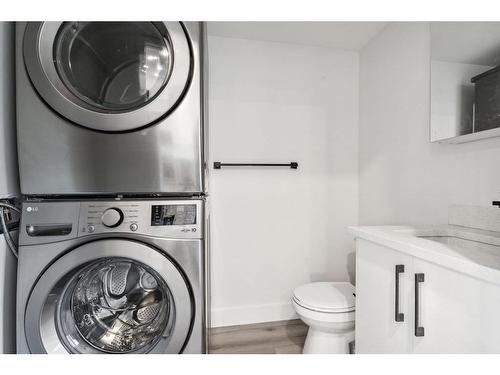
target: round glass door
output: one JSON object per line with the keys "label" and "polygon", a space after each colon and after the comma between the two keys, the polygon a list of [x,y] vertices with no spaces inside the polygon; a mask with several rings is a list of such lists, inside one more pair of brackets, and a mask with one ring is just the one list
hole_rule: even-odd
{"label": "round glass door", "polygon": [[111,258],[94,262],[76,273],[65,288],[57,315],[60,334],[69,351],[79,351],[82,339],[87,344],[95,349],[110,353],[126,353],[151,349],[162,335],[167,335],[174,319],[175,308],[170,291],[164,280],[153,270],[143,264],[123,259]]}
{"label": "round glass door", "polygon": [[64,22],[57,33],[54,45],[54,57],[58,74],[68,89],[77,97],[99,111],[128,111],[138,108],[153,99],[165,85],[172,66],[172,47],[170,41],[162,35],[156,26],[150,22]]}
{"label": "round glass door", "polygon": [[108,353],[112,354],[133,353],[180,353],[189,335],[193,311],[191,293],[183,276],[175,264],[167,257],[155,249],[139,242],[122,239],[105,239],[84,244],[66,254],[53,263],[41,276],[31,292],[26,308],[25,319],[25,332],[28,345],[32,353],[78,353],[89,354]]}
{"label": "round glass door", "polygon": [[72,122],[91,129],[112,132],[128,131],[148,126],[173,111],[184,95],[189,86],[193,64],[188,35],[180,22],[31,22],[27,23],[23,41],[23,55],[29,78],[44,101],[58,113]]}

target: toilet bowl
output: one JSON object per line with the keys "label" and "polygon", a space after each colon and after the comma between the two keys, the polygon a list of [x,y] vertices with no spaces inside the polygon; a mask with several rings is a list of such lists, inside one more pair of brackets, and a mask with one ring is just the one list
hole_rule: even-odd
{"label": "toilet bowl", "polygon": [[307,335],[303,350],[303,354],[348,354],[350,345],[354,340],[355,314],[355,294],[354,286],[347,282],[316,282],[300,286],[295,289],[293,294],[292,303],[296,312],[302,321],[309,326]]}

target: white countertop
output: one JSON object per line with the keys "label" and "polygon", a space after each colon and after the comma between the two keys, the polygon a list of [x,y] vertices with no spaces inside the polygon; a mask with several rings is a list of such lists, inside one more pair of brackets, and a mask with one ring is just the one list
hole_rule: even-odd
{"label": "white countertop", "polygon": [[[376,243],[424,260],[470,275],[474,277],[500,285],[500,232],[496,232],[453,225],[437,226],[365,226],[349,227],[350,232],[356,237]],[[445,243],[438,242],[420,237],[436,237],[437,240]],[[450,237],[447,241],[446,236]]]}

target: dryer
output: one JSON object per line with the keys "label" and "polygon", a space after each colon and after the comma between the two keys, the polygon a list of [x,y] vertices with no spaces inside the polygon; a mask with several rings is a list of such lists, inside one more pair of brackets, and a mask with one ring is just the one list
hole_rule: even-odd
{"label": "dryer", "polygon": [[17,23],[16,28],[17,128],[21,192],[26,195],[136,194],[155,194],[190,195],[203,193],[205,189],[204,112],[206,58],[204,24],[193,22],[72,22],[39,22]]}
{"label": "dryer", "polygon": [[20,353],[206,353],[206,323],[204,225],[203,201],[198,199],[172,200],[60,201],[30,201],[24,203],[20,234],[17,305],[17,345]]}

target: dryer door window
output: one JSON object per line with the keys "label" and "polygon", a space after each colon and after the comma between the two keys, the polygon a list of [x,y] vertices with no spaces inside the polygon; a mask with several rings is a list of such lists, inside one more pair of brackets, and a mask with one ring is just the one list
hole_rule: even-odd
{"label": "dryer door window", "polygon": [[78,98],[97,110],[106,111],[130,111],[140,107],[153,99],[164,87],[172,66],[172,47],[169,39],[165,38],[157,27],[152,22],[64,22],[57,33],[54,45],[54,57],[57,71],[64,84]]}
{"label": "dryer door window", "polygon": [[189,86],[193,64],[188,34],[180,22],[31,22],[27,24],[23,42],[23,56],[29,77],[42,99],[58,113],[72,122],[91,129],[109,132],[130,131],[150,125],[169,114],[181,100]]}
{"label": "dryer door window", "polygon": [[107,239],[87,243],[69,252],[54,262],[42,275],[33,289],[27,304],[25,319],[25,334],[31,353],[180,353],[188,338],[193,317],[193,306],[190,289],[179,269],[163,254],[157,250],[139,242],[121,239]]}

